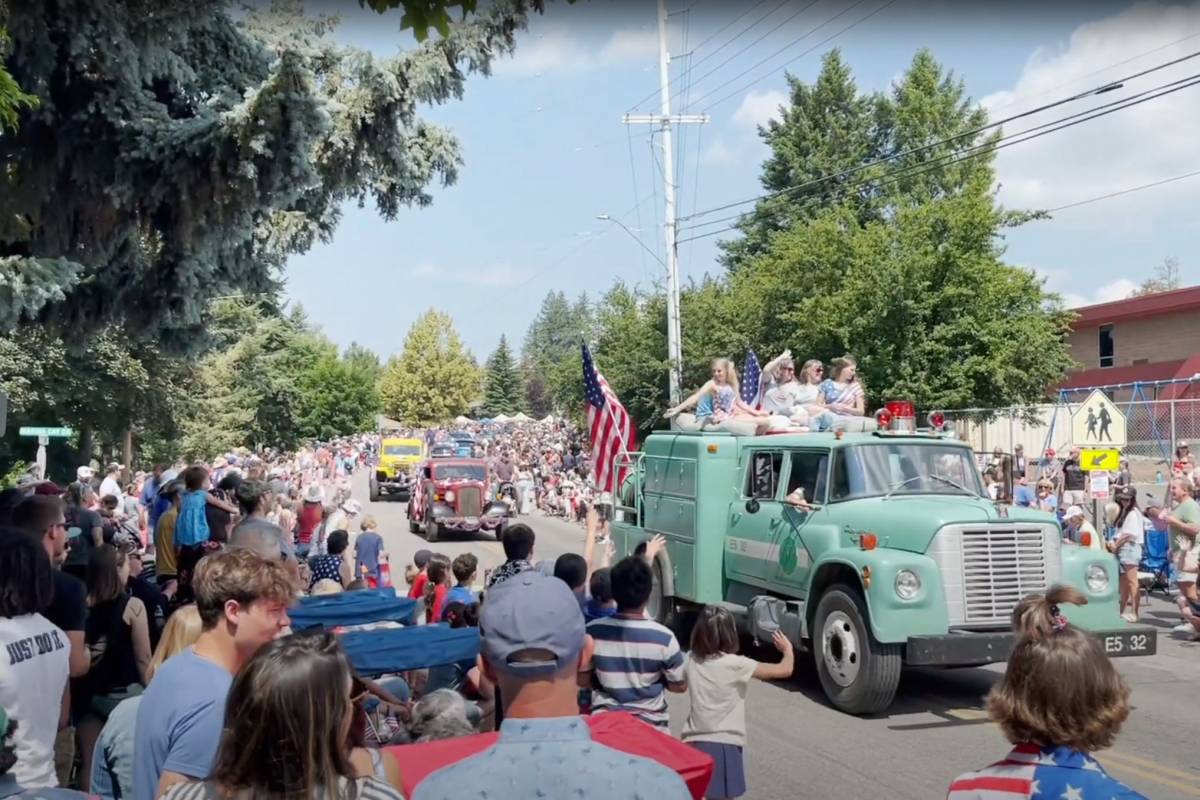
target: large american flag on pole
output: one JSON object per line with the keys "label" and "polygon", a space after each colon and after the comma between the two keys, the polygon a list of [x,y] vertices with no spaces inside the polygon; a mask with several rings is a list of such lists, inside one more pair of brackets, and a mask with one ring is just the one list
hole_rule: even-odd
{"label": "large american flag on pole", "polygon": [[585,343],[582,348],[583,377],[591,448],[593,456],[593,474],[598,490],[615,496],[625,476],[628,467],[626,455],[633,444],[633,423],[627,412],[596,367]]}

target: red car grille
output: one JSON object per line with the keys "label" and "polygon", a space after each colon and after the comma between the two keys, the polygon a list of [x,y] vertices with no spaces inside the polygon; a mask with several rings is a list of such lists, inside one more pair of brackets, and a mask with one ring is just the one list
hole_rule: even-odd
{"label": "red car grille", "polygon": [[459,488],[456,492],[456,502],[458,515],[463,516],[480,516],[482,512],[482,491],[479,487],[471,486]]}

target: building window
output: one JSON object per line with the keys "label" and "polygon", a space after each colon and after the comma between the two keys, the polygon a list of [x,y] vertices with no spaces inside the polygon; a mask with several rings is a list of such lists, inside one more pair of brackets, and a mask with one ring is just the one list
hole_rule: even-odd
{"label": "building window", "polygon": [[1113,324],[1099,326],[1099,367],[1106,368],[1114,366],[1114,349]]}

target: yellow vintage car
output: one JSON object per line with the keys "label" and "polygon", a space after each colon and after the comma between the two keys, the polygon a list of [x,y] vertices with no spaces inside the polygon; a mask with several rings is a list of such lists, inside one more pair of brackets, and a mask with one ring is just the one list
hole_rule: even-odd
{"label": "yellow vintage car", "polygon": [[384,438],[381,443],[379,461],[369,479],[370,501],[378,501],[384,496],[399,495],[401,500],[407,500],[411,494],[412,474],[415,466],[425,459],[425,449],[424,440],[417,438]]}

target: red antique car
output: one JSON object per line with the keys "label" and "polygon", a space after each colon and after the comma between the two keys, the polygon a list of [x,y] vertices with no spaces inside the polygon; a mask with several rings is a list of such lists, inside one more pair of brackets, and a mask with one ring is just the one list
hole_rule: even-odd
{"label": "red antique car", "polygon": [[489,502],[488,489],[490,478],[488,465],[483,459],[465,458],[440,458],[428,460],[421,466],[417,485],[413,491],[407,509],[410,530],[415,533],[424,529],[427,542],[435,542],[443,531],[473,532],[478,530],[493,532],[499,538],[508,519],[508,507],[503,503]]}

